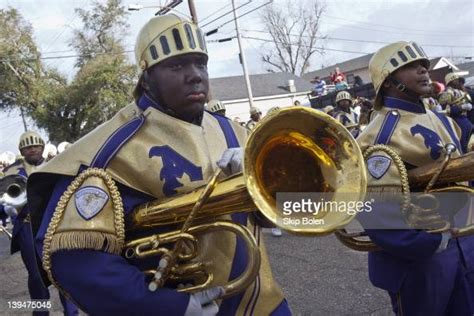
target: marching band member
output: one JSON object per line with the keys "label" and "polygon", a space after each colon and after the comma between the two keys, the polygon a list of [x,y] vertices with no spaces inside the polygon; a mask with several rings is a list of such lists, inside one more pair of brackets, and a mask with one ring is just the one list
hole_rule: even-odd
{"label": "marching band member", "polygon": [[340,91],[336,96],[336,112],[335,119],[342,123],[351,133],[355,137],[357,137],[360,131],[359,126],[359,118],[352,108],[353,99],[348,91]]}
{"label": "marching band member", "polygon": [[455,73],[448,73],[445,77],[445,81],[447,88],[439,97],[439,103],[446,108],[446,112],[451,116],[461,129],[462,134],[461,139],[461,146],[465,154],[468,150],[468,144],[472,134],[473,127],[471,122],[467,117],[467,112],[472,109],[472,101],[469,94],[464,91],[461,81],[463,79],[458,73],[454,72]]}
{"label": "marching band member", "polygon": [[210,112],[223,116],[227,115],[226,114],[226,109],[224,105],[223,105],[221,101],[215,99],[208,101],[208,108]]}
{"label": "marching band member", "polygon": [[[247,314],[264,315],[289,315],[290,311],[280,287],[274,282],[260,231],[251,214],[241,213],[223,216],[228,220],[245,225],[253,232],[260,246],[262,263],[258,278],[241,294],[216,302],[222,294],[222,288],[215,287],[192,294],[183,293],[170,286],[149,291],[147,276],[141,270],[156,267],[158,262],[125,259],[122,252],[123,241],[132,237],[126,228],[137,205],[191,191],[206,184],[219,166],[230,174],[240,171],[242,148],[248,131],[224,117],[204,112],[209,86],[207,67],[208,57],[202,33],[195,24],[173,14],[151,18],[139,32],[135,49],[135,57],[141,71],[140,78],[134,93],[136,101],[122,109],[111,119],[78,141],[32,176],[28,186],[28,194],[32,201],[32,207],[42,220],[38,222],[37,247],[42,250],[43,264],[50,277],[63,293],[67,293],[86,313],[94,315],[143,315],[152,313],[158,315],[239,315]],[[213,285],[223,284],[239,275],[245,268],[248,260],[242,240],[227,232],[217,232],[198,237],[202,262],[211,262],[210,268],[214,276]],[[96,167],[106,171],[117,184],[118,192],[99,176],[90,177],[75,187],[78,173]],[[177,225],[168,225],[165,230],[175,229]],[[122,203],[116,202],[117,196],[121,197]]]}
{"label": "marching band member", "polygon": [[[384,229],[373,227],[369,229],[363,224],[370,238],[381,250],[369,252],[369,277],[374,286],[384,289],[390,294],[393,311],[398,315],[472,315],[474,311],[474,246],[473,237],[454,238],[450,233],[428,233],[423,230],[411,229]],[[444,115],[431,111],[424,106],[420,98],[430,93],[429,74],[428,75],[429,61],[422,49],[414,42],[397,42],[384,47],[374,54],[368,66],[376,92],[374,107],[379,113],[361,134],[358,141],[363,151],[374,144],[384,144],[389,146],[399,155],[408,169],[444,159],[443,147],[449,143],[456,144],[457,150],[452,157],[460,155],[459,133],[455,124]],[[383,151],[374,153],[367,158],[368,178],[368,191],[373,193],[392,192],[400,192],[401,178],[396,168],[397,162]],[[400,205],[387,203],[374,208],[371,214],[364,214],[368,220],[379,214],[400,214]]]}
{"label": "marching band member", "polygon": [[250,110],[250,120],[247,122],[246,127],[246,128],[250,130],[254,129],[257,123],[261,120],[262,116],[262,112],[256,107],[251,107]]}
{"label": "marching band member", "polygon": [[[34,247],[34,240],[30,220],[28,204],[18,210],[10,205],[0,205],[0,208],[5,210],[12,218],[13,228],[11,246],[11,254],[20,251],[23,262],[28,272],[28,288],[31,299],[49,299],[50,295],[46,285],[42,278],[40,268],[40,261]],[[36,169],[45,162],[42,156],[45,144],[39,134],[33,131],[27,131],[21,135],[19,143],[19,149],[22,157],[4,170],[5,176],[14,175],[19,175],[27,178]],[[60,298],[63,305],[65,315],[74,315],[78,314],[77,308],[64,297],[60,294]],[[35,312],[34,314],[49,314],[47,313]]]}

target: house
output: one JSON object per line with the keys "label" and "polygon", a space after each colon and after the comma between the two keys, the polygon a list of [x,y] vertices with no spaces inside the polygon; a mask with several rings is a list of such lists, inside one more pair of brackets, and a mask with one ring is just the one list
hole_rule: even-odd
{"label": "house", "polygon": [[[334,72],[335,68],[339,67],[341,71],[345,73],[348,84],[353,84],[355,76],[359,76],[365,84],[372,81],[371,80],[368,66],[373,54],[368,54],[366,55],[349,60],[318,70],[306,73],[302,77],[309,81],[310,81],[317,76],[326,81],[326,83],[330,83],[330,77],[332,72]],[[457,70],[459,69],[445,57],[439,57],[430,59],[430,75],[434,81],[443,81],[446,73],[452,69]]]}
{"label": "house", "polygon": [[[309,105],[309,101],[307,95],[312,89],[312,84],[306,80],[291,73],[281,72],[279,73],[270,73],[250,75],[250,80],[252,91],[254,106],[258,107],[264,115],[271,108],[276,106],[281,107],[285,107],[292,106],[295,101],[299,101],[302,105]],[[244,76],[230,76],[232,77],[210,78],[210,90],[211,98],[221,100],[226,107],[226,115],[231,118],[239,117],[243,121],[249,120],[249,102],[247,89]]]}
{"label": "house", "polygon": [[462,71],[468,72],[468,73],[465,77],[466,80],[465,85],[470,87],[474,87],[474,61],[465,63],[461,64],[458,64],[459,70]]}
{"label": "house", "polygon": [[349,60],[324,68],[304,74],[303,78],[309,81],[313,79],[317,76],[326,81],[328,85],[330,82],[331,73],[334,72],[336,67],[339,67],[342,72],[346,75],[346,79],[347,83],[352,84],[354,81],[355,76],[359,76],[363,82],[371,82],[370,76],[368,68],[369,62],[373,54],[369,54]]}

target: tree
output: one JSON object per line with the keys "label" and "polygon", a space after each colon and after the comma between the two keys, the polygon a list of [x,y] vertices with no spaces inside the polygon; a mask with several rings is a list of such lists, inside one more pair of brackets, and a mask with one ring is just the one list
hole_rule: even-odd
{"label": "tree", "polygon": [[44,98],[51,89],[56,86],[65,84],[65,79],[56,72],[45,68],[40,59],[41,55],[33,39],[31,26],[21,16],[15,8],[0,9],[0,108],[7,110],[18,108],[23,112],[30,115],[37,108],[43,104]]}
{"label": "tree", "polygon": [[121,4],[121,0],[109,0],[104,4],[101,2],[95,1],[91,10],[88,11],[82,8],[76,8],[75,12],[81,19],[83,24],[83,28],[74,30],[74,36],[71,45],[80,55],[77,62],[77,66],[82,66],[84,63],[100,54],[120,54],[124,53],[121,36],[125,35],[128,27],[127,20],[128,11]]}
{"label": "tree", "polygon": [[121,41],[127,27],[126,20],[127,13],[119,0],[109,0],[105,3],[94,2],[90,10],[76,9],[77,14],[82,18],[82,28],[74,30],[74,35],[71,45],[80,55],[76,64],[80,68],[71,83],[50,93],[48,106],[40,107],[33,116],[38,126],[43,128],[47,131],[52,142],[68,141],[73,142],[88,133],[115,114],[118,110],[130,102],[136,78],[136,68],[128,62]]}
{"label": "tree", "polygon": [[316,47],[317,40],[325,37],[318,36],[321,22],[321,16],[325,10],[325,6],[318,0],[309,1],[312,4],[298,3],[288,0],[282,7],[274,3],[265,8],[261,15],[266,31],[270,34],[272,41],[272,49],[267,49],[262,55],[263,62],[271,66],[267,71],[272,72],[276,70],[301,75],[307,71],[310,65],[310,60],[313,55],[317,53],[323,54],[323,50]]}
{"label": "tree", "polygon": [[44,128],[48,133],[51,141],[57,143],[64,141],[74,142],[108,119],[121,108],[129,103],[135,77],[135,68],[130,65],[126,65],[125,56],[121,55],[112,58],[106,55],[100,55],[83,65],[70,85],[52,92],[50,96],[53,101],[49,103],[49,107],[43,107],[35,113],[35,119],[38,126]]}

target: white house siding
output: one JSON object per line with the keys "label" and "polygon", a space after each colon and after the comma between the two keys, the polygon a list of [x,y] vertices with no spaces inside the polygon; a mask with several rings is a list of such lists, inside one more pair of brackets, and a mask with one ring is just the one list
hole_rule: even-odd
{"label": "white house siding", "polygon": [[[270,108],[277,106],[281,108],[293,106],[294,103],[297,99],[303,106],[309,106],[309,100],[307,96],[308,91],[304,93],[292,95],[284,95],[258,98],[254,98],[254,106],[258,107],[261,111],[264,116]],[[226,116],[232,119],[239,117],[241,121],[245,122],[250,119],[249,110],[250,107],[248,99],[242,99],[240,100],[234,100],[222,101],[226,108]]]}

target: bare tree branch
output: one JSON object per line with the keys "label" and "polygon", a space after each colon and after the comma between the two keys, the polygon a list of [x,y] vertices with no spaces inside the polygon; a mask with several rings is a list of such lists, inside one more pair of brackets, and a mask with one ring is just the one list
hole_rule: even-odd
{"label": "bare tree branch", "polygon": [[286,5],[280,5],[273,3],[265,9],[261,16],[265,28],[273,42],[271,48],[265,50],[262,54],[262,60],[269,65],[271,69],[302,75],[309,69],[311,58],[316,54],[323,54],[325,50],[317,49],[316,46],[320,39],[325,37],[319,34],[321,22],[321,15],[325,11],[325,7],[320,0],[314,0],[308,5],[309,1],[300,0],[295,3],[295,1],[287,0]]}

